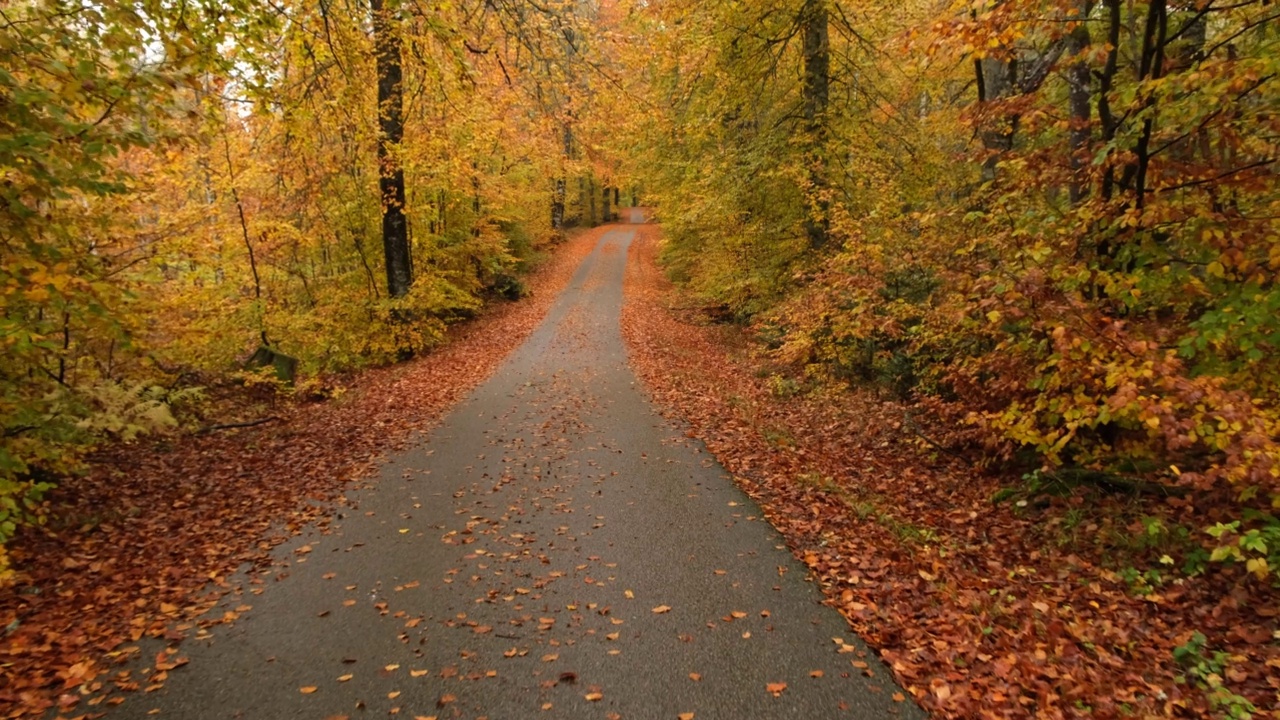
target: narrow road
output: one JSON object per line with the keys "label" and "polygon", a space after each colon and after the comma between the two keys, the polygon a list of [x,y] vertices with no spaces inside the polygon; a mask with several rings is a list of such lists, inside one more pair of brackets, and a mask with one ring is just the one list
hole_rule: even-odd
{"label": "narrow road", "polygon": [[539,328],[494,374],[412,450],[394,458],[366,488],[350,493],[329,534],[312,533],[281,549],[290,562],[259,587],[262,593],[227,598],[225,609],[243,608],[238,622],[181,645],[190,664],[172,672],[161,690],[131,695],[107,720],[146,717],[276,719],[387,716],[523,720],[529,718],[725,718],[919,718],[922,713],[909,701],[899,702],[887,669],[848,632],[760,513],[703,448],[657,414],[635,383],[619,331],[624,267],[633,232],[622,226],[605,234]]}

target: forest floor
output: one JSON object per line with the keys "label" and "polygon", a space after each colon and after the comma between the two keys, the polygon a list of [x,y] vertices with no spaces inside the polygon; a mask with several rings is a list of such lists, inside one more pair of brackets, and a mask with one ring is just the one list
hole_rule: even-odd
{"label": "forest floor", "polygon": [[327,522],[329,505],[356,479],[371,474],[385,454],[404,446],[413,434],[430,428],[455,402],[485,379],[535,328],[604,231],[597,229],[576,234],[526,279],[531,296],[519,302],[493,304],[478,319],[451,327],[448,341],[436,351],[403,364],[365,372],[351,379],[340,399],[324,402],[279,404],[270,411],[278,420],[257,426],[201,435],[169,436],[108,448],[93,458],[90,475],[69,481],[53,494],[52,522],[47,532],[27,532],[10,546],[19,575],[17,584],[0,592],[0,717],[37,717],[53,706],[92,712],[121,698],[104,691],[157,686],[175,660],[158,658],[151,678],[127,679],[106,675],[141,637],[178,639],[205,630],[212,621],[203,615],[228,588],[226,579],[244,565],[269,565],[271,550],[310,523]]}
{"label": "forest floor", "polygon": [[648,225],[632,248],[622,323],[634,366],[664,411],[686,421],[786,537],[794,553],[820,578],[826,597],[890,666],[897,678],[933,716],[949,718],[1039,717],[1244,717],[1250,700],[1261,717],[1280,717],[1280,633],[1273,591],[1236,568],[1196,563],[1207,498],[1134,496],[1081,487],[1038,493],[1023,480],[983,470],[929,441],[948,432],[910,415],[909,408],[862,391],[827,391],[772,363],[746,330],[721,323],[665,280],[656,260],[661,230]]}
{"label": "forest floor", "polygon": [[[1151,574],[1147,560],[1167,553],[1180,559],[1188,543],[1176,522],[1191,499],[1097,496],[1081,492],[993,504],[1010,479],[977,470],[924,441],[935,429],[917,426],[900,405],[863,393],[830,394],[799,385],[762,355],[743,329],[713,323],[665,280],[655,261],[660,228],[640,225],[628,259],[621,322],[632,365],[659,408],[688,428],[684,440],[700,439],[756,502],[835,607],[878,653],[899,683],[936,717],[1199,717],[1224,714],[1247,698],[1265,713],[1278,706],[1280,668],[1275,607],[1264,590],[1213,566],[1193,577]],[[301,565],[313,544],[299,545],[298,533],[330,532],[346,492],[385,469],[385,458],[403,451],[489,376],[532,333],[609,227],[577,234],[530,278],[531,299],[494,306],[478,319],[453,328],[449,343],[427,357],[356,376],[336,401],[277,405],[272,423],[196,436],[162,438],[109,449],[96,456],[92,474],[58,490],[50,532],[29,533],[13,546],[20,582],[0,594],[0,717],[38,717],[60,708],[67,717],[96,714],[136,696],[161,697],[172,671],[188,662],[180,640],[204,641],[248,622],[267,587],[287,575],[319,572],[320,559]],[[886,673],[858,645],[837,645],[861,677],[880,681]],[[247,587],[237,587],[247,566],[258,572]],[[453,717],[461,704],[451,699],[441,717]],[[485,626],[471,620],[460,627],[478,635]],[[683,608],[657,613],[647,619],[677,617]],[[724,627],[741,620],[734,611],[724,616]],[[295,563],[281,572],[282,551]],[[729,522],[760,526],[738,514]],[[559,679],[576,683],[576,669]]]}
{"label": "forest floor", "polygon": [[365,712],[424,718],[532,717],[733,719],[747,717],[917,720],[924,715],[890,679],[890,670],[858,640],[761,513],[682,423],[665,421],[646,400],[630,367],[619,324],[629,247],[639,226],[613,225],[581,235],[534,282],[535,302],[504,307],[467,328],[439,352],[403,367],[361,375],[341,401],[280,408],[278,421],[214,434],[125,446],[99,458],[93,476],[61,492],[58,517],[77,521],[19,544],[24,582],[6,601],[13,625],[4,649],[6,712],[10,717],[202,718],[348,718]]}

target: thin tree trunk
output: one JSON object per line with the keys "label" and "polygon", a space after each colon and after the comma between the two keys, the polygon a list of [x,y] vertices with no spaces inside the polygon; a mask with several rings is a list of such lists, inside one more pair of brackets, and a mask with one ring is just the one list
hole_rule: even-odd
{"label": "thin tree trunk", "polygon": [[589,211],[588,226],[593,227],[597,225],[596,216],[595,184],[593,178],[587,179],[587,198],[589,205]]}
{"label": "thin tree trunk", "polygon": [[1088,64],[1083,55],[1092,42],[1086,23],[1093,5],[1091,0],[1084,0],[1078,25],[1072,31],[1069,37],[1068,51],[1074,60],[1067,70],[1070,122],[1069,142],[1070,162],[1072,173],[1069,195],[1072,204],[1079,203],[1087,193],[1085,170],[1089,163],[1089,152],[1092,138],[1091,119],[1091,74]]}
{"label": "thin tree trunk", "polygon": [[800,16],[803,38],[803,109],[808,150],[807,154],[810,206],[805,225],[810,248],[821,249],[829,240],[829,202],[827,198],[826,135],[829,94],[829,18],[825,0],[806,0]]}
{"label": "thin tree trunk", "polygon": [[[552,229],[558,233],[564,230],[565,205],[567,192],[567,181],[562,167],[561,175],[556,178],[551,210],[551,221]],[[563,133],[563,157],[566,164],[570,158],[572,151],[572,130],[566,122]]]}
{"label": "thin tree trunk", "polygon": [[371,0],[376,61],[379,130],[378,155],[380,172],[379,183],[382,205],[382,225],[388,293],[392,297],[402,297],[408,293],[412,282],[411,263],[404,207],[406,202],[404,175],[398,154],[404,131],[401,41],[397,26],[400,19],[400,0]]}

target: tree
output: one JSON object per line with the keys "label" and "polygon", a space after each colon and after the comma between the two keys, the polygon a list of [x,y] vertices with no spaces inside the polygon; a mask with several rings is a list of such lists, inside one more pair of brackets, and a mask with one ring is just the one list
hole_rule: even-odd
{"label": "tree", "polygon": [[400,156],[404,132],[403,105],[403,78],[401,52],[400,25],[402,19],[400,0],[371,0],[377,75],[377,89],[379,186],[382,208],[382,232],[388,293],[393,298],[408,295],[412,282],[412,269],[405,209],[406,198],[404,173]]}

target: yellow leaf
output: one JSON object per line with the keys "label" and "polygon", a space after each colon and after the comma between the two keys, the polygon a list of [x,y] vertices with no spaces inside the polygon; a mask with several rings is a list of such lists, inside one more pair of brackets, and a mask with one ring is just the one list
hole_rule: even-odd
{"label": "yellow leaf", "polygon": [[314,693],[319,689],[315,686],[304,686],[299,688],[300,693],[305,694],[310,694]]}

